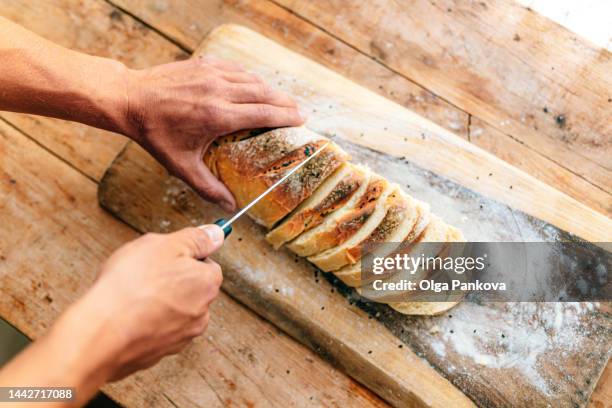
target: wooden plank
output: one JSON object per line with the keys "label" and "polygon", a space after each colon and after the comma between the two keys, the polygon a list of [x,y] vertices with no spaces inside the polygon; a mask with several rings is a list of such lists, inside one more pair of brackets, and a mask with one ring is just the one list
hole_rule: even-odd
{"label": "wooden plank", "polygon": [[541,153],[534,150],[522,143],[505,135],[500,131],[478,118],[472,117],[470,121],[470,142],[542,181],[559,191],[561,191],[593,209],[609,217],[612,216],[612,200],[609,193],[595,187],[587,181],[561,166],[552,164],[549,160],[542,157]]}
{"label": "wooden plank", "polygon": [[612,54],[608,51],[594,47],[562,27],[510,0],[491,0],[484,2],[441,0],[414,0],[408,3],[379,0],[367,2],[318,0],[306,2],[291,0],[276,0],[283,6],[415,82],[539,152],[608,193],[612,190],[612,170],[609,165],[612,146],[612,94]]}
{"label": "wooden plank", "polygon": [[[159,30],[188,49],[194,49],[209,31],[222,22],[236,22],[254,29],[295,51],[307,56],[372,90],[412,110],[463,137],[467,138],[465,112],[382,64],[368,55],[363,55],[351,46],[338,40],[326,32],[324,27],[319,28],[288,10],[268,0],[225,1],[221,0],[198,0],[185,3],[182,7],[169,7],[153,0],[112,0],[117,4]],[[485,148],[493,153],[514,150],[522,151],[522,155],[505,154],[504,158],[511,164],[531,174],[533,167],[526,164],[535,162],[540,170],[533,173],[536,177],[571,196],[579,201],[608,216],[612,215],[609,203],[611,199],[609,191],[605,191],[565,168],[563,163],[558,163],[547,157],[547,151],[525,147],[521,142],[501,132],[495,132],[496,137],[488,139]],[[563,182],[559,182],[556,173],[563,174]],[[482,127],[492,128],[484,122]]]}
{"label": "wooden plank", "polygon": [[194,50],[208,32],[222,23],[233,22],[253,28],[278,42],[311,58],[361,83],[365,86],[395,100],[404,106],[459,134],[467,137],[467,129],[468,115],[415,83],[397,75],[392,71],[280,7],[266,0],[244,1],[201,0],[184,3],[181,7],[175,7],[150,0],[113,0],[113,3],[135,15],[190,50]]}
{"label": "wooden plank", "polygon": [[[285,251],[273,251],[263,238],[263,230],[245,217],[233,225],[234,232],[214,258],[222,265],[224,272],[223,289],[313,349],[318,351],[394,406],[455,407],[472,406],[471,401],[407,347],[397,347],[402,343],[378,322],[369,318],[367,314],[336,293],[330,283],[313,275],[312,268],[305,260],[299,260]],[[218,208],[197,198],[196,194],[179,181],[170,177],[159,164],[135,144],[131,143],[115,161],[100,183],[100,203],[129,224],[142,231],[162,231],[212,221],[224,215]]]}
{"label": "wooden plank", "polygon": [[500,201],[591,242],[609,242],[612,238],[612,221],[582,204],[433,123],[317,64],[249,30],[236,26],[221,26],[209,35],[198,52],[238,61],[248,68],[265,76],[296,97],[301,106],[314,110],[307,124],[322,133],[334,135],[359,145],[397,157],[403,157],[423,168],[450,179],[470,189]]}
{"label": "wooden plank", "polygon": [[[274,251],[264,242],[262,229],[245,218],[236,225],[232,236],[215,258],[224,268],[224,290],[301,341],[325,356],[396,406],[404,406],[415,399],[410,390],[418,390],[416,403],[428,406],[428,400],[448,405],[449,386],[436,384],[436,376],[407,350],[403,358],[396,354],[404,342],[427,359],[481,406],[584,406],[609,356],[611,341],[605,334],[610,327],[606,312],[594,304],[574,305],[555,304],[539,306],[527,303],[482,305],[467,303],[458,306],[447,315],[427,318],[410,318],[382,306],[367,305],[374,320],[368,320],[353,304],[357,298],[348,291],[348,304],[338,292],[346,289],[331,285],[301,260],[285,251]],[[184,184],[168,176],[155,161],[131,143],[115,161],[100,185],[101,204],[126,222],[142,231],[160,231],[212,221],[222,215],[214,206],[204,203]],[[395,182],[411,182],[411,193],[420,198],[428,197],[436,212],[455,224],[467,215],[471,222],[462,226],[467,237],[481,236],[484,241],[528,237],[536,241],[551,233],[551,228],[468,192],[455,185],[412,168],[402,173],[407,164],[354,149],[350,151],[359,163],[366,163]],[[444,395],[434,394],[420,381],[434,385]],[[561,327],[550,328],[552,321]]]}
{"label": "wooden plank", "polygon": [[[0,120],[0,156],[3,160],[0,172],[0,291],[0,315],[32,338],[37,339],[49,328],[53,320],[91,285],[100,262],[122,243],[137,236],[136,232],[114,219],[97,205],[96,184]],[[334,405],[341,406],[386,406],[381,400],[330,366],[309,350],[294,341],[222,292],[218,301],[214,304],[209,329],[180,355],[164,359],[161,364],[104,388],[113,399],[128,407],[147,407],[276,406]]]}
{"label": "wooden plank", "polygon": [[[199,51],[234,60],[281,83],[286,90],[298,96],[303,106],[326,106],[312,116],[308,125],[320,131],[332,129],[340,134],[336,139],[353,157],[356,162],[367,164],[375,171],[404,186],[416,197],[432,204],[432,209],[450,223],[459,226],[469,240],[496,241],[520,241],[567,240],[569,236],[551,226],[431,173],[436,158],[452,157],[451,165],[435,167],[452,176],[458,172],[476,170],[483,163],[501,162],[461,139],[386,100],[242,27],[224,26],[212,32]],[[414,348],[480,404],[495,406],[540,406],[548,403],[558,406],[584,405],[608,359],[610,339],[600,335],[609,323],[598,305],[589,304],[574,311],[573,305],[536,306],[529,304],[477,305],[466,303],[453,310],[452,315],[421,319],[412,319],[384,308],[379,309],[380,319],[398,339]],[[374,335],[357,324],[346,326],[343,308],[331,307],[339,296],[317,282],[314,288],[301,262],[285,252],[274,252],[264,243],[261,230],[244,219],[236,231],[237,242],[228,243],[217,259],[226,269],[226,290],[311,347],[319,348],[350,373],[378,391],[381,381],[393,381],[397,376],[371,375],[389,370],[386,355],[398,346],[389,339],[371,340]],[[101,185],[101,202],[115,214],[138,229],[151,230],[211,220],[220,215],[210,206],[204,205],[185,187],[155,171],[155,164],[130,146],[114,163]],[[544,201],[531,202],[532,207],[549,205],[550,194],[558,193],[505,164],[495,168],[495,176],[482,175],[506,181],[520,177],[522,183]],[[566,313],[573,318],[560,320],[563,327],[555,329],[550,341],[534,346],[530,339],[545,339],[544,327]],[[507,185],[490,181],[492,195],[508,202]],[[497,354],[500,333],[514,333],[501,353]],[[376,345],[376,360],[367,360],[371,355],[362,348],[364,342]],[[472,160],[460,162],[465,151],[474,156]],[[395,159],[376,150],[409,158]],[[353,366],[365,360],[369,363],[357,370]],[[390,382],[383,389],[403,386]],[[611,221],[597,214],[608,226]],[[507,380],[503,383],[496,381],[501,375]],[[560,351],[567,357],[558,362]],[[422,132],[426,138],[410,136]],[[386,144],[395,137],[399,140],[394,144]],[[471,182],[466,178],[458,178],[464,184]]]}
{"label": "wooden plank", "polygon": [[[187,55],[178,47],[137,21],[103,1],[85,0],[77,4],[69,0],[55,0],[40,2],[26,2],[9,0],[0,2],[0,15],[5,17],[44,37],[61,45],[83,52],[117,59],[134,68],[142,68],[187,57]],[[69,122],[28,115],[2,112],[0,116],[34,137],[41,144],[76,167],[95,180],[99,180],[110,162],[125,145],[127,139],[116,134]]]}
{"label": "wooden plank", "polygon": [[[372,75],[380,70],[370,61],[361,62],[352,49],[337,41],[323,31],[268,1],[194,1],[186,3],[181,7],[166,7],[150,0],[119,0],[120,5],[188,48],[193,49],[202,39],[207,32],[222,21],[237,21],[256,29],[296,51],[309,56],[352,79],[378,92],[383,88],[387,97],[412,109],[441,125],[446,126],[446,118],[439,119],[420,106],[408,102],[429,99],[421,94],[410,93],[408,98],[404,96],[404,85],[397,75]],[[512,164],[609,217],[612,213],[609,190],[604,191],[565,168],[565,162],[557,163],[547,158],[550,148],[533,149],[511,137],[502,137],[503,133],[474,116],[471,122],[473,133],[471,139],[478,145],[501,157]],[[573,157],[571,162],[580,165],[583,160]],[[453,125],[451,129],[463,136],[463,130],[455,130]],[[385,89],[387,82],[393,84]],[[350,13],[353,7],[345,10]]]}
{"label": "wooden plank", "polygon": [[609,363],[601,377],[596,388],[593,393],[589,402],[589,408],[608,408],[612,399],[612,364]]}

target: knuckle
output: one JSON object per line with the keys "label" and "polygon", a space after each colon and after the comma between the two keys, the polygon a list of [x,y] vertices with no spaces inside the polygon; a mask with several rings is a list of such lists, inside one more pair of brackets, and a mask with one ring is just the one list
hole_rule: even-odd
{"label": "knuckle", "polygon": [[224,110],[219,104],[211,102],[205,103],[201,106],[202,110],[202,115],[205,120],[215,122],[220,121],[218,120],[224,116]]}
{"label": "knuckle", "polygon": [[200,317],[201,315],[201,308],[199,307],[193,307],[193,308],[189,310],[186,314],[188,318],[192,319],[196,319]]}
{"label": "knuckle", "polygon": [[191,327],[190,328],[187,333],[188,338],[193,338],[197,337],[201,335],[206,331],[207,325],[204,325],[198,322]]}
{"label": "knuckle", "polygon": [[203,115],[205,123],[207,123],[210,130],[216,135],[223,134],[224,130],[229,126],[231,126],[232,120],[231,112],[228,106],[221,101],[216,101],[219,103],[210,103],[205,106]]}
{"label": "knuckle", "polygon": [[257,74],[249,73],[249,74],[253,81],[259,83],[263,84],[264,82],[263,78]]}
{"label": "knuckle", "polygon": [[198,252],[202,252],[207,249],[210,245],[210,240],[207,234],[206,234],[201,230],[196,227],[190,227],[184,230],[186,244],[194,247]]}
{"label": "knuckle", "polygon": [[212,285],[218,289],[221,285],[223,281],[223,278],[222,269],[220,265],[213,261],[209,261],[209,274]]}
{"label": "knuckle", "polygon": [[202,335],[206,330],[208,326],[209,322],[209,317],[210,317],[208,309],[193,323],[188,332],[188,336],[192,338]]}
{"label": "knuckle", "polygon": [[200,86],[204,93],[214,93],[218,92],[221,88],[221,83],[219,79],[214,77],[212,78],[207,78],[203,80],[202,81]]}
{"label": "knuckle", "polygon": [[257,109],[256,114],[260,119],[268,119],[272,117],[273,116],[273,112],[270,106],[266,105],[258,105]]}
{"label": "knuckle", "polygon": [[271,96],[273,92],[272,88],[268,85],[264,83],[261,83],[257,85],[257,94],[264,98]]}

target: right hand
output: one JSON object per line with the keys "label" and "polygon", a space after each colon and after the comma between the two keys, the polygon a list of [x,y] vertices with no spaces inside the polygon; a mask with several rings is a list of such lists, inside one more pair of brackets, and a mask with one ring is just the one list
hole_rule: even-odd
{"label": "right hand", "polygon": [[89,312],[88,320],[109,320],[104,323],[105,330],[114,338],[108,358],[113,360],[108,377],[112,380],[120,379],[133,372],[153,365],[166,355],[177,353],[195,337],[201,335],[208,325],[210,304],[218,295],[222,279],[221,267],[207,257],[221,247],[223,242],[223,231],[217,225],[208,225],[204,229],[188,228],[169,234],[147,234],[121,247],[104,263],[97,281],[84,300],[86,304],[98,306],[89,309],[101,311],[98,316]]}
{"label": "right hand", "polygon": [[188,60],[166,64],[143,70],[127,70],[127,106],[125,110],[126,125],[123,132],[145,148],[173,174],[189,184],[205,199],[217,203],[227,212],[235,212],[236,204],[233,195],[211,172],[205,165],[202,158],[213,141],[218,137],[244,129],[267,128],[302,125],[304,121],[294,100],[287,94],[269,87],[259,76],[247,72],[235,63],[217,59],[196,57]]}

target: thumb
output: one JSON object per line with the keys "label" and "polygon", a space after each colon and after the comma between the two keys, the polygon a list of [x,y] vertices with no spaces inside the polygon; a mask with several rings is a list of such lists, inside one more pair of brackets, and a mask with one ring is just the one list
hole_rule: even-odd
{"label": "thumb", "polygon": [[199,161],[195,168],[187,174],[185,174],[185,179],[198,193],[202,198],[217,204],[225,211],[229,213],[235,211],[236,203],[232,194],[222,182],[217,179],[203,162]]}
{"label": "thumb", "polygon": [[195,259],[204,259],[219,249],[223,245],[224,239],[224,232],[219,226],[212,224],[199,227],[194,227],[186,228],[170,234],[173,238],[178,240],[187,251],[187,255]]}

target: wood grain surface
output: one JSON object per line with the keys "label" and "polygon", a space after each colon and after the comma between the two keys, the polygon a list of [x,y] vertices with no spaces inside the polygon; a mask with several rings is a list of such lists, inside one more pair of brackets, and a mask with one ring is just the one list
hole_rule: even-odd
{"label": "wood grain surface", "polygon": [[[119,245],[138,236],[137,232],[118,221],[97,205],[97,184],[42,148],[35,142],[0,120],[0,155],[3,159],[0,175],[0,290],[0,315],[32,339],[41,337],[57,316],[86,291],[93,281],[100,263]],[[314,354],[222,292],[212,308],[210,325],[206,333],[181,354],[165,359],[154,368],[135,374],[124,381],[106,386],[103,390],[122,405],[132,407],[169,407],[273,406],[386,406],[383,402]]]}
{"label": "wood grain surface", "polygon": [[[56,42],[85,52],[117,58],[134,67],[142,67],[182,58],[191,53],[209,31],[219,24],[230,21],[250,26],[292,49],[310,57],[376,92],[409,108],[495,154],[539,179],[600,212],[610,215],[612,211],[610,192],[599,187],[568,166],[580,168],[586,163],[579,146],[561,135],[551,145],[536,149],[490,120],[482,120],[475,110],[466,110],[435,91],[380,59],[376,59],[369,48],[357,49],[349,38],[339,36],[335,27],[320,26],[322,20],[307,20],[303,5],[281,4],[266,0],[192,0],[176,6],[168,2],[152,0],[51,0],[43,2],[25,2],[14,0],[2,0],[0,4],[0,14]],[[46,150],[45,155],[58,157],[74,170],[97,181],[112,159],[125,144],[125,138],[71,123],[3,112],[1,116]],[[549,63],[547,52],[534,53],[530,51],[571,47],[593,50],[584,40],[536,15],[524,17],[525,8],[516,7],[508,8],[506,2],[488,1],[479,2],[496,16],[508,12],[513,22],[536,22],[534,31],[518,32],[520,41],[493,43],[485,45],[507,47],[517,59],[502,61],[512,69],[525,58],[544,67]],[[566,93],[579,95],[571,80],[572,74],[560,71],[564,64],[560,63],[551,72],[535,72],[531,82],[546,82],[551,74],[554,79],[563,78]],[[134,401],[145,401],[149,377],[141,377],[136,389],[112,394],[126,405],[137,406]],[[18,305],[37,292],[26,285],[22,291],[9,294],[15,301],[10,320],[26,312]],[[57,256],[50,267],[56,275],[74,273],[70,256]],[[500,83],[506,72],[494,70],[485,65],[475,68],[486,82]],[[599,385],[593,397],[595,407],[605,406],[612,381]],[[568,145],[578,153],[567,161],[552,159],[557,143]],[[110,219],[104,215],[103,221],[88,226],[92,235],[107,234],[105,228]],[[270,347],[260,351],[259,358],[264,360],[276,355],[274,334],[270,334]],[[241,388],[233,391],[227,384],[215,383],[212,390],[223,388],[223,394],[235,397],[240,402]],[[350,22],[352,13],[362,16],[359,6],[346,1],[346,8],[340,11]],[[391,16],[398,10],[381,7],[379,2],[372,2],[373,15],[387,14]],[[316,2],[320,13],[329,13],[338,2]],[[15,224],[15,234],[28,238],[29,224]],[[62,221],[69,226],[70,234],[81,236],[83,225]],[[34,219],[46,213],[32,204],[26,211]],[[399,13],[413,14],[421,10],[410,2]],[[14,240],[0,241],[0,253],[14,246]],[[393,41],[397,36],[397,25],[383,34]],[[45,310],[42,319],[47,326],[55,315]],[[439,14],[426,22],[434,28],[439,25]],[[68,299],[75,296],[69,288],[60,290]],[[56,251],[61,252],[64,238],[59,235]],[[41,238],[36,240],[35,250],[44,251]],[[495,92],[499,103],[504,103],[505,93]],[[506,17],[495,20],[491,35]],[[488,18],[487,14],[468,9],[468,13]],[[94,205],[86,201],[80,201],[75,207]],[[117,243],[127,239],[111,233]],[[461,36],[446,38],[461,44]],[[609,53],[602,53],[601,61],[609,61]],[[96,249],[94,259],[102,259],[98,252],[109,253]],[[25,317],[22,329],[32,326]],[[573,115],[566,122],[583,120]],[[14,273],[13,264],[3,264],[8,266],[9,273]],[[426,73],[429,68],[420,65],[419,70]],[[505,25],[504,33],[511,31],[512,26]],[[526,88],[527,96],[532,95],[532,88]],[[597,101],[593,110],[602,109]],[[456,2],[461,8],[469,3]],[[578,85],[584,82],[578,74]],[[411,27],[398,27],[409,32]],[[81,250],[86,255],[93,249]],[[304,383],[293,387],[309,387]]]}
{"label": "wood grain surface", "polygon": [[[414,383],[388,382],[393,379],[379,374],[381,369],[389,365],[385,354],[355,372],[353,364],[370,355],[349,339],[360,334],[372,350],[388,352],[396,349],[398,340],[410,345],[439,369],[479,404],[497,406],[531,406],[552,403],[556,406],[584,406],[609,356],[609,339],[601,335],[610,322],[595,304],[584,308],[535,306],[528,304],[486,306],[462,305],[447,315],[435,318],[413,319],[383,309],[373,311],[398,339],[394,341],[365,337],[358,323],[350,327],[339,325],[344,310],[328,306],[338,295],[331,296],[326,287],[314,298],[311,280],[305,279],[302,264],[287,254],[274,252],[263,242],[261,229],[244,220],[237,231],[238,242],[227,246],[217,257],[225,269],[227,291],[308,345],[321,351],[359,380],[380,394],[380,388],[406,390],[401,394],[404,401]],[[480,163],[496,159],[459,138],[319,66],[271,43],[263,37],[238,26],[224,26],[213,32],[198,52],[235,60],[275,81],[300,99],[301,105],[317,107],[308,124],[315,129],[336,133],[336,141],[351,153],[356,162],[365,163],[391,180],[407,187],[415,197],[432,203],[434,211],[462,229],[469,240],[501,241],[567,239],[552,227],[432,174],[445,171],[451,178],[457,171],[481,171]],[[131,145],[116,161],[103,180],[100,191],[101,203],[126,222],[142,231],[172,229],[215,219],[214,209],[199,202],[188,189],[161,175],[152,160]],[[560,194],[505,164],[494,168],[497,178],[508,181],[516,177],[548,206],[545,196]],[[548,340],[534,347],[526,338],[542,339],[544,329],[558,313],[574,316]],[[454,156],[457,163],[465,151],[477,158],[452,167],[437,167],[428,160],[426,148],[433,150],[438,158]],[[492,183],[488,195],[509,204],[517,203],[504,185]],[[518,335],[512,340],[505,340],[509,351],[500,355],[487,353],[504,332]],[[413,155],[395,159],[408,144]],[[556,361],[560,349],[568,356],[567,362]],[[525,325],[525,318],[536,319],[536,327]],[[565,333],[576,342],[568,344],[560,333]],[[380,395],[397,406],[392,394]],[[503,385],[494,380],[500,376],[508,379]],[[577,343],[591,351],[585,355]],[[470,180],[454,177],[467,185]],[[334,346],[343,343],[342,353]],[[258,57],[265,49],[267,58]],[[396,138],[400,143],[385,143]],[[420,137],[410,138],[413,131]]]}
{"label": "wood grain surface", "polygon": [[[86,0],[77,3],[67,0],[52,0],[39,2],[7,1],[0,2],[0,14],[51,41],[76,50],[96,55],[117,59],[134,68],[141,68],[185,58],[188,54],[139,22],[128,17],[104,1]],[[1,112],[0,116],[34,138],[39,143],[65,160],[94,180],[99,180],[110,162],[125,145],[126,139],[119,135],[75,123],[29,115]]]}
{"label": "wood grain surface", "polygon": [[[397,346],[402,343],[379,323],[335,292],[327,281],[314,275],[312,266],[283,251],[275,251],[265,242],[261,228],[245,218],[233,225],[232,239],[228,239],[221,250],[213,257],[224,269],[223,289],[242,302],[325,357],[350,375],[370,388],[394,406],[455,407],[472,406],[471,401],[409,349]],[[117,158],[102,180],[99,191],[100,203],[119,218],[142,232],[156,231],[161,232],[203,223],[209,223],[225,215],[214,206],[199,199],[195,193],[178,180],[169,177],[163,168],[139,147],[130,142],[123,153]]]}
{"label": "wood grain surface", "polygon": [[[609,51],[595,47],[553,22],[510,0],[479,2],[443,0],[439,1],[417,0],[406,2],[377,0],[366,2],[317,0],[313,1],[277,0],[283,6],[349,44],[464,110],[536,151],[546,151],[548,157],[607,192],[612,191],[612,169],[610,159],[612,144],[612,55]],[[586,160],[576,162],[576,155]]]}
{"label": "wood grain surface", "polygon": [[[500,154],[513,165],[607,216],[612,215],[612,191],[588,175],[595,174],[598,180],[609,178],[609,164],[594,164],[581,152],[590,142],[574,143],[570,128],[591,128],[588,119],[610,117],[612,104],[603,105],[598,98],[593,105],[579,99],[577,109],[595,112],[585,117],[571,113],[576,99],[567,106],[565,94],[581,95],[578,88],[587,81],[581,79],[573,84],[574,73],[565,70],[562,55],[565,50],[583,49],[592,50],[583,66],[588,67],[591,62],[609,64],[609,52],[595,49],[585,41],[559,26],[531,12],[524,16],[528,10],[503,0],[489,0],[480,2],[448,1],[430,5],[434,10],[423,10],[425,0],[402,2],[379,0],[367,3],[323,0],[314,2],[255,0],[192,0],[179,7],[152,0],[112,0],[119,6],[162,32],[189,51],[193,51],[208,32],[221,23],[234,22],[253,28],[289,48],[315,60],[370,89],[420,114],[438,124],[478,144],[495,154]],[[369,47],[357,47],[354,37],[361,39],[371,34],[374,40],[384,44],[400,41],[400,46],[386,51],[392,58],[409,64],[414,52],[400,47],[415,36],[427,53],[430,31],[443,32],[447,18],[455,19],[465,32],[471,31],[472,22],[464,20],[464,14],[475,16],[489,25],[479,30],[467,62],[473,75],[466,74],[457,80],[476,89],[485,83],[499,108],[511,107],[509,99],[530,100],[514,121],[511,115],[492,118],[484,114],[490,111],[485,100],[481,109],[475,109],[432,88],[431,84],[413,76],[377,56]],[[427,77],[434,76],[442,81],[445,89],[454,89],[453,76],[466,73],[455,62],[465,59],[465,35],[440,35],[435,38],[441,50],[432,66],[417,64],[419,72]],[[585,131],[586,139],[593,138],[604,158],[610,155],[610,128],[598,132]],[[539,88],[557,87],[559,82],[563,86],[556,95],[540,95]],[[388,24],[381,29],[373,28],[375,21],[396,20],[405,22]],[[527,86],[507,92],[506,82],[515,81]],[[556,129],[556,116],[563,113],[566,118],[564,129]],[[555,135],[540,137],[539,131],[528,126],[550,129]],[[546,96],[551,100],[544,106],[537,106],[533,112],[528,109]],[[526,70],[525,63],[537,67],[524,78],[517,77]],[[355,31],[355,35],[339,35],[338,26]],[[486,40],[491,36],[505,36],[509,31],[509,37],[496,42]],[[609,84],[611,68],[601,74]],[[513,32],[521,27],[524,18],[529,30]],[[552,60],[546,47],[552,47],[556,60]],[[358,18],[370,19],[367,29]],[[606,101],[606,89],[602,84],[602,98]],[[574,57],[578,64],[584,54]],[[473,53],[480,59],[470,62]],[[522,41],[513,40],[518,32]],[[415,26],[411,20],[423,20]],[[445,8],[441,3],[454,3]],[[453,68],[444,70],[445,63]],[[498,26],[504,33],[497,34]]]}
{"label": "wood grain surface", "polygon": [[280,88],[291,93],[310,115],[307,125],[318,132],[350,141],[355,144],[396,157],[402,157],[423,168],[450,179],[485,196],[492,197],[528,214],[591,242],[612,242],[612,220],[536,179],[430,121],[395,103],[298,54],[292,52],[276,43],[241,26],[225,25],[212,32],[196,52],[236,61],[267,78]]}

